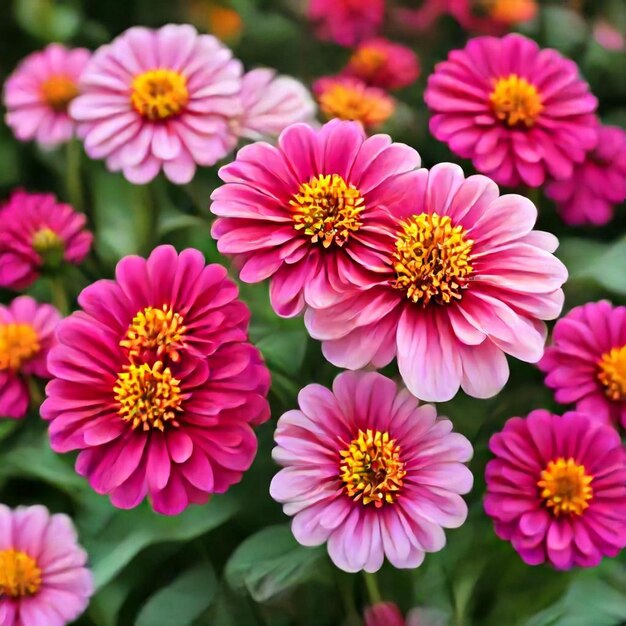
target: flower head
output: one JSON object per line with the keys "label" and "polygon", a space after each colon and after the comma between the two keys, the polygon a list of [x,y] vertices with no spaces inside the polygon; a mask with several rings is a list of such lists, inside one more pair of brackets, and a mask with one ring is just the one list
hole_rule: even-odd
{"label": "flower head", "polygon": [[386,556],[394,567],[413,568],[421,564],[426,553],[441,550],[445,543],[444,528],[456,528],[464,522],[468,510],[460,495],[468,492],[472,485],[472,474],[464,464],[471,458],[472,449],[468,439],[453,432],[450,420],[438,417],[433,405],[421,405],[406,389],[398,389],[393,381],[377,373],[345,372],[335,378],[332,391],[314,383],[301,390],[298,398],[300,410],[287,411],[278,421],[273,457],[284,468],[272,480],[270,491],[273,498],[282,503],[284,512],[293,517],[292,530],[300,544],[311,546],[327,542],[329,555],[337,567],[349,572],[379,570]]}
{"label": "flower head", "polygon": [[232,58],[232,53],[211,35],[200,35],[192,26],[171,24],[156,30],[133,27],[95,52],[81,79],[82,94],[71,104],[70,113],[77,122],[79,136],[84,139],[85,149],[92,159],[105,159],[110,170],[122,171],[128,180],[137,184],[148,183],[162,170],[172,182],[182,184],[191,181],[197,165],[210,166],[230,152],[237,140],[228,120],[240,114],[241,64]]}
{"label": "flower head", "polygon": [[368,274],[372,281],[344,293],[331,303],[314,303],[304,317],[311,336],[324,341],[323,350],[327,359],[338,366],[356,370],[369,364],[382,368],[397,355],[400,373],[411,392],[426,401],[447,401],[461,388],[473,397],[491,397],[500,391],[509,377],[505,353],[531,363],[541,359],[547,330],[542,320],[557,318],[564,300],[561,287],[567,275],[564,265],[552,255],[558,243],[554,235],[532,230],[538,214],[533,203],[515,194],[499,196],[497,185],[482,175],[465,178],[459,166],[446,163],[411,173],[411,193],[394,213],[395,219],[378,245],[387,271]]}
{"label": "flower head", "polygon": [[92,234],[85,229],[86,221],[84,214],[78,213],[69,205],[58,203],[53,194],[33,194],[17,190],[0,210],[0,220],[3,226],[0,236],[0,286],[15,289],[24,289],[36,280],[42,271],[55,271],[61,263],[79,264],[89,252],[93,238]]}
{"label": "flower head", "polygon": [[556,323],[552,336],[552,342],[538,366],[546,373],[546,385],[555,390],[556,400],[563,404],[575,404],[576,409],[606,423],[622,423],[626,428],[626,306],[612,306],[607,300],[576,307]]}
{"label": "flower head", "polygon": [[74,123],[68,115],[69,104],[79,93],[79,80],[90,57],[90,51],[80,48],[69,50],[59,44],[53,43],[41,51],[33,53],[24,59],[6,81],[4,91],[4,102],[7,109],[6,122],[12,129],[17,139],[24,141],[36,140],[44,148],[53,148],[68,141],[74,136]]}
{"label": "flower head", "polygon": [[595,111],[598,101],[589,91],[587,84],[579,78],[576,64],[550,49],[540,50],[535,42],[518,34],[511,34],[502,38],[480,37],[471,40],[464,49],[451,52],[447,61],[440,63],[430,77],[424,98],[433,115],[430,122],[431,133],[438,139],[447,143],[454,152],[464,158],[471,158],[477,170],[490,176],[497,183],[510,186],[523,184],[533,187],[541,186],[547,178],[564,179],[571,177],[576,163],[583,162],[587,152],[595,146],[597,139]]}
{"label": "flower head", "polygon": [[407,626],[404,617],[398,606],[392,602],[379,602],[370,606],[365,609],[363,618],[365,626]]}
{"label": "flower head", "polygon": [[626,455],[617,432],[581,413],[567,413],[562,417],[538,409],[524,419],[517,417],[508,420],[503,430],[490,439],[490,448],[495,457],[486,467],[487,494],[484,503],[487,514],[493,518],[496,535],[509,541],[527,564],[536,565],[547,561],[558,569],[569,569],[575,566],[595,567],[603,556],[614,556],[626,546]]}
{"label": "flower head", "polygon": [[257,448],[252,425],[265,421],[270,416],[266,398],[270,377],[256,348],[247,342],[248,310],[238,298],[237,288],[220,265],[206,265],[200,252],[190,249],[178,255],[171,246],[156,247],[148,259],[128,256],[117,265],[116,280],[100,280],[84,290],[78,298],[82,310],[70,316],[59,326],[57,347],[50,354],[49,367],[54,379],[48,384],[41,414],[48,422],[52,448],[58,452],[80,449],[76,467],[98,493],[108,494],[113,504],[124,509],[136,506],[148,495],[157,513],[178,514],[191,503],[205,503],[211,494],[225,492],[251,464]]}

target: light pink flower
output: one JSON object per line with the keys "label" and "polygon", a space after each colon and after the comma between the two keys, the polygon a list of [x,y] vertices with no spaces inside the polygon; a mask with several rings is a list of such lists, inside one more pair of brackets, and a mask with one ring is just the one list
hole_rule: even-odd
{"label": "light pink flower", "polygon": [[551,49],[540,49],[534,41],[518,34],[511,34],[502,38],[480,37],[470,40],[465,49],[452,51],[447,60],[438,64],[429,79],[424,99],[433,114],[429,128],[436,138],[448,144],[451,150],[461,157],[471,159],[477,170],[490,176],[497,183],[510,186],[525,185],[538,188],[549,177],[559,180],[571,177],[575,163],[580,163],[597,142],[596,99],[589,91],[588,85],[579,78],[577,65]]}
{"label": "light pink flower", "polygon": [[499,393],[509,376],[505,353],[527,362],[536,362],[542,357],[547,330],[543,320],[557,318],[564,302],[561,287],[567,276],[566,267],[552,254],[559,243],[552,234],[533,230],[538,210],[529,199],[514,194],[499,196],[498,186],[480,174],[466,179],[459,165],[445,163],[410,174],[412,193],[394,209],[394,223],[378,248],[387,272],[370,273],[371,283],[346,292],[329,305],[314,301],[304,318],[311,336],[322,340],[325,358],[341,368],[357,369],[370,365],[383,368],[397,355],[399,370],[406,385],[417,397],[429,401],[448,401],[461,388],[472,397],[487,398]]}
{"label": "light pink flower", "polygon": [[14,299],[8,306],[0,305],[0,418],[8,418],[19,419],[24,417],[28,409],[30,396],[28,384],[28,377],[49,378],[47,363],[48,353],[54,343],[54,332],[61,317],[57,310],[49,304],[39,304],[29,296],[21,296]]}
{"label": "light pink flower", "polygon": [[626,201],[626,132],[620,128],[609,126],[600,126],[598,130],[598,141],[596,147],[588,154],[583,162],[575,166],[570,178],[559,181],[549,181],[545,189],[547,196],[555,201],[557,210],[567,224],[574,225],[592,224],[601,225],[608,223],[613,217],[615,206]]}
{"label": "light pink flower", "polygon": [[228,154],[235,146],[236,137],[229,121],[240,114],[241,63],[233,58],[231,51],[211,35],[199,35],[192,26],[171,24],[154,31],[141,27],[133,27],[95,52],[81,79],[81,95],[71,105],[70,114],[78,123],[78,135],[84,139],[85,149],[92,159],[105,159],[111,171],[122,171],[128,180],[137,184],[148,183],[162,170],[173,183],[184,184],[193,178],[197,165],[210,166]]}
{"label": "light pink flower", "polygon": [[69,103],[79,94],[78,84],[82,73],[90,58],[90,51],[80,48],[69,50],[59,44],[53,43],[41,51],[33,53],[24,59],[6,81],[4,89],[4,102],[7,109],[6,122],[20,141],[36,140],[43,148],[53,148],[70,140],[74,134],[74,123],[67,114]]}
{"label": "light pink flower", "polygon": [[626,48],[626,38],[620,30],[610,23],[602,19],[595,20],[593,27],[593,34],[594,38],[600,45],[609,50],[616,51],[624,51]]}
{"label": "light pink flower", "polygon": [[407,174],[419,166],[420,158],[416,151],[406,145],[393,143],[388,135],[376,135],[368,139],[359,123],[332,121],[317,131],[303,124],[293,125],[282,133],[276,147],[257,142],[240,150],[235,161],[219,170],[225,184],[213,192],[210,210],[219,217],[211,228],[220,252],[234,257],[243,282],[259,282],[271,276],[270,295],[273,308],[280,315],[288,317],[300,313],[306,301],[322,304],[331,300],[337,292],[365,282],[365,267],[386,271],[379,251],[381,246],[380,221],[386,213],[383,208],[399,211],[412,187],[412,178]]}
{"label": "light pink flower", "polygon": [[397,568],[415,568],[421,564],[427,552],[439,552],[445,545],[444,528],[457,528],[466,520],[467,508],[462,496],[472,488],[472,474],[464,464],[472,457],[472,446],[465,437],[452,431],[451,421],[438,417],[434,406],[422,404],[405,389],[399,389],[393,381],[375,372],[345,372],[336,376],[332,391],[315,383],[307,386],[298,395],[299,410],[288,411],[278,420],[273,457],[284,468],[273,478],[270,488],[271,496],[282,504],[286,515],[294,516],[292,530],[296,540],[307,547],[327,543],[328,554],[336,566],[347,572],[378,571],[385,557]]}
{"label": "light pink flower", "polygon": [[40,505],[11,509],[0,503],[0,625],[5,626],[63,626],[74,622],[85,610],[94,591],[91,572],[86,568],[87,554],[78,543],[75,529],[69,517],[63,514],[51,515],[47,508]]}

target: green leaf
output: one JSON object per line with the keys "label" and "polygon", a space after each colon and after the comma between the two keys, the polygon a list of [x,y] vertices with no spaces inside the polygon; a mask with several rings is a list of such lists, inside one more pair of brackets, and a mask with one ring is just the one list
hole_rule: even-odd
{"label": "green leaf", "polygon": [[14,11],[16,20],[21,28],[33,36],[46,41],[66,41],[76,33],[81,23],[81,15],[75,7],[64,3],[47,0],[16,0]]}
{"label": "green leaf", "polygon": [[303,327],[296,330],[270,333],[256,342],[256,346],[260,349],[268,365],[272,370],[277,369],[288,375],[293,376],[297,375],[301,367],[305,354],[307,343],[307,334]]}

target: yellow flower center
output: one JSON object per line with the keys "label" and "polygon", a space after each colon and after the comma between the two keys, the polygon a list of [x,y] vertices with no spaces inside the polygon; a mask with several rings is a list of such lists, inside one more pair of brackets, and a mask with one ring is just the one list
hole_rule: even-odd
{"label": "yellow flower center", "polygon": [[35,560],[24,552],[9,549],[0,551],[0,601],[3,595],[13,599],[27,596],[31,596],[37,593],[41,586],[42,579],[41,572]]}
{"label": "yellow flower center", "polygon": [[118,412],[124,421],[131,422],[133,430],[140,427],[147,432],[152,428],[164,431],[166,422],[175,427],[179,425],[176,419],[176,414],[182,410],[181,406],[184,399],[180,386],[180,381],[173,377],[169,368],[163,366],[163,361],[157,361],[151,366],[145,363],[139,365],[131,364],[124,367],[124,371],[119,373],[114,387],[115,399],[119,405]]}
{"label": "yellow flower center", "polygon": [[450,217],[423,213],[411,217],[402,223],[391,258],[391,263],[396,275],[391,287],[405,291],[408,299],[423,306],[428,305],[431,300],[439,304],[447,304],[462,297],[462,290],[468,286],[468,279],[472,272],[471,255],[473,240],[466,238],[467,233],[462,226],[453,226]]}
{"label": "yellow flower center", "polygon": [[129,326],[124,339],[119,344],[128,350],[129,356],[132,360],[139,357],[144,351],[156,350],[157,356],[167,355],[172,361],[177,362],[180,357],[179,351],[184,347],[183,339],[186,329],[181,315],[175,312],[167,304],[159,308],[147,307],[142,311],[138,312]]}
{"label": "yellow flower center", "polygon": [[290,202],[293,212],[292,216],[295,229],[301,231],[310,238],[313,243],[321,242],[326,249],[333,243],[341,247],[345,244],[351,233],[357,232],[361,226],[360,215],[364,208],[364,200],[357,188],[346,182],[339,174],[313,176],[309,182],[301,184],[297,193]]}
{"label": "yellow flower center", "polygon": [[18,371],[24,363],[34,357],[40,350],[39,338],[35,330],[30,324],[22,323],[10,323],[8,324],[0,324],[0,371],[10,369],[14,371]]}
{"label": "yellow flower center", "polygon": [[34,233],[31,242],[32,247],[39,255],[44,266],[51,268],[56,268],[60,266],[63,260],[65,248],[63,240],[59,237],[55,231],[47,227],[43,227]]}
{"label": "yellow flower center", "polygon": [[394,502],[402,488],[405,475],[404,463],[400,459],[400,448],[387,432],[383,432],[376,430],[368,429],[364,432],[360,429],[356,438],[352,440],[348,447],[340,452],[341,458],[340,477],[344,485],[344,491],[349,497],[366,505],[373,502],[377,508]]}
{"label": "yellow flower center", "polygon": [[63,112],[67,111],[69,104],[75,97],[79,95],[79,91],[76,82],[66,75],[56,75],[50,77],[41,84],[40,89],[43,101],[51,107],[55,112]]}
{"label": "yellow flower center", "polygon": [[545,505],[552,510],[553,514],[557,517],[562,514],[572,514],[581,515],[589,506],[588,501],[592,499],[593,493],[590,484],[594,478],[586,474],[584,466],[576,463],[573,458],[564,459],[560,457],[555,461],[550,461],[545,469],[541,473],[541,479],[536,483],[541,490],[541,496],[545,501]]}
{"label": "yellow flower center", "polygon": [[532,127],[543,108],[543,104],[535,86],[515,74],[498,79],[489,97],[490,103],[497,118],[511,127],[521,125]]}
{"label": "yellow flower center", "polygon": [[136,111],[144,117],[152,121],[164,120],[178,115],[188,102],[189,98],[186,77],[176,71],[168,69],[153,69],[135,77],[132,83],[131,103]]}
{"label": "yellow flower center", "polygon": [[349,63],[350,67],[360,76],[371,77],[383,67],[387,61],[387,54],[379,48],[363,46],[355,51],[351,57]]}
{"label": "yellow flower center", "polygon": [[364,84],[357,83],[353,84],[336,83],[317,96],[319,104],[321,110],[328,119],[335,118],[346,120],[360,121],[365,127],[377,126],[387,121],[394,111],[395,106],[393,100],[387,96],[382,96],[373,91]]}
{"label": "yellow flower center", "polygon": [[622,401],[626,400],[626,345],[619,347],[615,347],[601,357],[599,364],[599,369],[598,378],[605,387],[605,392],[608,398],[615,401]]}

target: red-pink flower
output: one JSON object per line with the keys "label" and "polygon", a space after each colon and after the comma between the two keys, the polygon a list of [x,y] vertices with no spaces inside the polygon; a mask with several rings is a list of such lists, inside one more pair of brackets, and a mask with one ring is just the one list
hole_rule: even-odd
{"label": "red-pink flower", "polygon": [[79,79],[90,57],[90,51],[80,48],[69,50],[59,44],[53,43],[41,51],[33,53],[25,58],[7,80],[4,89],[4,102],[7,109],[6,122],[12,129],[17,139],[23,141],[36,140],[43,148],[53,148],[70,140],[74,134],[74,123],[68,115],[68,105],[79,93]]}
{"label": "red-pink flower", "polygon": [[406,145],[393,143],[388,135],[376,135],[368,139],[360,125],[352,122],[332,121],[317,131],[304,124],[293,125],[283,132],[276,147],[257,142],[240,150],[235,161],[219,170],[225,184],[213,192],[211,210],[218,218],[211,229],[221,253],[233,256],[240,268],[240,278],[246,282],[258,282],[271,276],[270,296],[274,310],[281,316],[293,316],[302,311],[305,302],[322,304],[333,299],[338,291],[363,284],[366,279],[365,268],[386,271],[380,254],[381,240],[380,221],[385,213],[382,209],[400,210],[413,185],[409,172],[420,166],[420,158],[416,151]]}
{"label": "red-pink flower", "polygon": [[0,503],[0,625],[5,626],[63,626],[74,622],[85,610],[94,591],[92,574],[86,566],[87,554],[77,542],[76,531],[69,517],[63,514],[51,515],[47,508],[40,505],[11,509]]}
{"label": "red-pink flower", "polygon": [[33,194],[21,191],[13,192],[8,202],[0,210],[0,220],[2,227],[0,234],[0,287],[8,287],[14,289],[24,289],[35,281],[43,270],[55,270],[63,262],[74,264],[80,264],[90,250],[93,238],[92,234],[85,229],[86,221],[84,214],[78,213],[69,205],[58,203],[53,194]]}
{"label": "red-pink flower", "polygon": [[534,41],[515,33],[501,38],[481,37],[470,40],[465,49],[452,51],[447,60],[437,65],[429,80],[424,99],[433,114],[429,128],[436,138],[447,143],[452,151],[464,158],[471,159],[477,170],[488,175],[500,184],[511,186],[523,184],[537,188],[549,177],[559,180],[571,177],[575,164],[583,161],[587,153],[597,143],[596,99],[589,91],[588,85],[579,78],[577,65],[551,49],[540,49]]}
{"label": "red-pink flower", "polygon": [[626,545],[626,454],[617,431],[580,413],[567,413],[562,417],[538,409],[524,419],[515,417],[508,420],[503,430],[492,437],[489,446],[495,458],[488,463],[486,470],[487,492],[484,503],[487,514],[493,518],[495,531],[500,538],[510,541],[525,563],[532,565],[548,562],[558,569],[569,569],[575,566],[592,567],[598,565],[603,556],[616,556]]}
{"label": "red-pink flower", "polygon": [[316,33],[319,38],[331,41],[344,46],[352,46],[364,40],[377,34],[382,25],[385,8],[385,0],[309,0],[308,17],[316,26]]}
{"label": "red-pink flower", "polygon": [[363,618],[365,626],[407,626],[404,618],[398,606],[392,602],[379,602],[370,606],[365,609]]}
{"label": "red-pink flower", "polygon": [[423,405],[405,389],[399,389],[393,381],[375,372],[343,372],[336,377],[332,391],[315,383],[307,386],[298,395],[299,410],[287,411],[278,421],[273,457],[283,468],[273,479],[270,488],[271,497],[283,504],[284,513],[293,517],[292,530],[296,540],[307,547],[327,543],[328,554],[336,566],[347,572],[378,571],[386,557],[396,568],[415,568],[421,564],[427,552],[439,552],[445,545],[444,528],[458,528],[466,519],[467,507],[461,495],[470,491],[473,479],[470,470],[464,465],[472,456],[472,446],[464,436],[452,432],[452,422],[439,416],[433,405]]}
{"label": "red-pink flower", "polygon": [[50,440],[54,451],[81,450],[75,467],[98,493],[108,494],[116,507],[133,508],[148,495],[156,512],[175,515],[192,503],[206,503],[211,493],[222,493],[239,480],[254,458],[257,442],[251,426],[265,421],[270,415],[266,400],[270,377],[256,348],[248,342],[249,309],[239,300],[236,285],[227,278],[225,268],[215,264],[206,266],[201,252],[189,248],[178,255],[170,245],[157,247],[147,260],[134,256],[126,257],[117,265],[116,280],[100,280],[84,290],[78,298],[82,310],[65,319],[58,329],[58,345],[51,351],[48,363],[53,379],[48,385],[41,415],[50,422]]}
{"label": "red-pink flower", "polygon": [[210,166],[230,152],[236,144],[236,136],[229,121],[240,114],[241,63],[232,58],[232,52],[211,35],[200,35],[192,26],[169,24],[157,30],[135,26],[95,52],[81,79],[81,96],[71,103],[70,114],[78,123],[78,135],[83,138],[86,152],[92,159],[105,159],[110,170],[123,172],[128,181],[138,184],[148,183],[162,170],[173,183],[183,184],[192,180],[197,165]]}
{"label": "red-pink flower", "polygon": [[600,126],[598,130],[598,142],[594,149],[588,153],[584,161],[574,167],[571,177],[565,180],[548,182],[545,189],[547,196],[555,201],[557,210],[567,224],[574,225],[592,224],[601,225],[608,223],[613,217],[615,207],[626,200],[626,132],[620,128],[609,126]]}
{"label": "red-pink flower", "polygon": [[576,404],[576,409],[606,423],[620,423],[626,428],[626,306],[613,306],[608,300],[577,306],[555,324],[552,336],[552,341],[539,365],[540,369],[547,374],[545,384],[555,390],[556,400],[563,404]]}
{"label": "red-pink flower", "polygon": [[406,385],[417,397],[429,401],[448,401],[461,388],[471,396],[485,398],[499,393],[509,376],[505,353],[527,362],[536,362],[542,357],[546,332],[544,320],[557,318],[564,302],[561,287],[567,276],[566,267],[552,254],[559,243],[552,234],[533,230],[538,211],[531,201],[519,195],[500,195],[497,187],[490,179],[479,175],[465,179],[460,166],[446,163],[410,174],[412,192],[394,210],[394,221],[378,244],[385,272],[380,272],[377,258],[376,274],[369,273],[370,283],[342,294],[331,303],[313,302],[304,319],[311,336],[324,341],[323,352],[327,359],[339,367],[357,369],[370,365],[383,368],[397,355],[399,369]]}
{"label": "red-pink flower", "polygon": [[21,296],[16,298],[7,306],[0,305],[0,418],[23,418],[28,410],[30,394],[28,384],[28,377],[35,376],[41,378],[48,378],[47,355],[54,343],[54,331],[61,317],[57,310],[49,304],[39,304],[29,296]]}

